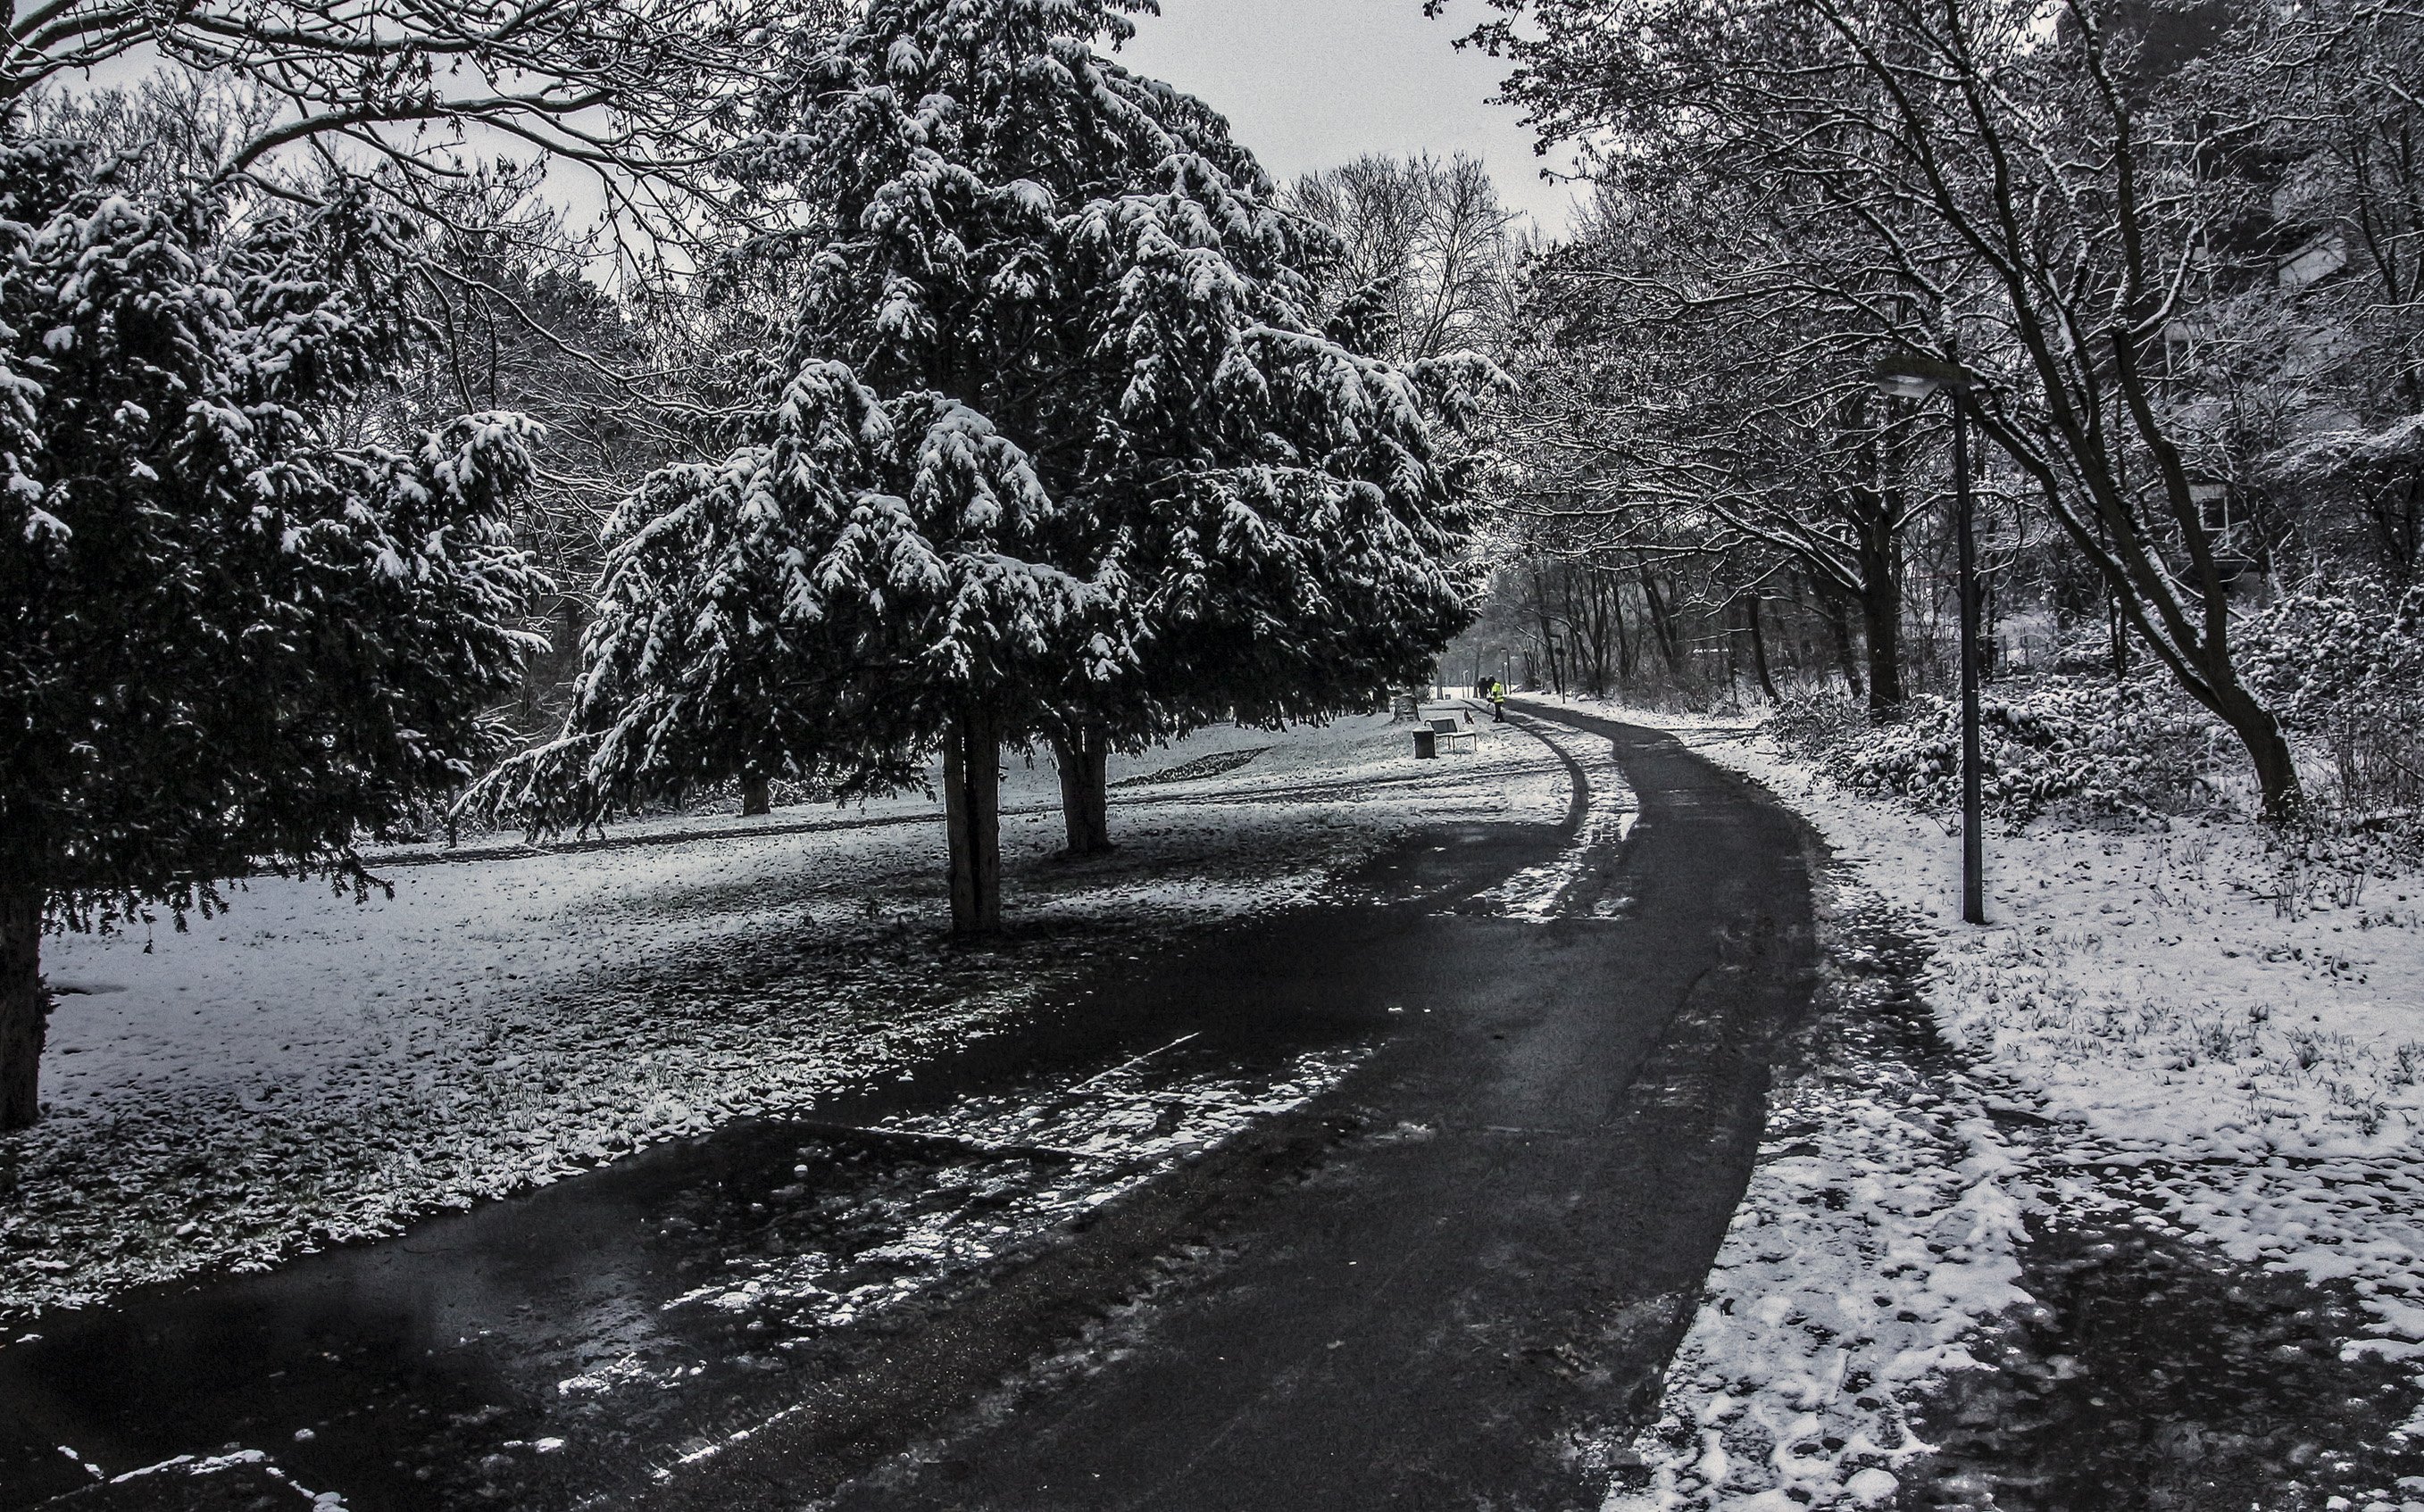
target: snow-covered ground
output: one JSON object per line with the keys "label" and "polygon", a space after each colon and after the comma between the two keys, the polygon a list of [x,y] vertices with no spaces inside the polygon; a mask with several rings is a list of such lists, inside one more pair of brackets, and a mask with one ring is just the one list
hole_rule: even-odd
{"label": "snow-covered ground", "polygon": [[443,860],[422,850],[388,853],[395,897],[359,903],[319,883],[257,878],[222,915],[135,932],[46,940],[45,972],[56,992],[42,1124],[0,1140],[0,1183],[15,1189],[0,1218],[0,1321],[213,1266],[253,1269],[320,1244],[391,1233],[414,1217],[547,1183],[649,1143],[903,1074],[974,1037],[1005,1031],[1090,964],[1237,915],[1314,899],[1335,874],[1414,823],[1458,820],[1555,820],[1566,812],[1569,779],[1553,754],[1511,726],[1482,726],[1476,753],[1416,762],[1406,728],[1375,716],[1280,732],[1221,726],[1112,768],[1114,782],[1252,753],[1212,778],[1135,783],[1113,793],[1114,855],[1078,864],[1058,861],[1057,779],[1048,762],[1013,759],[1005,785],[1006,902],[1018,933],[999,948],[964,949],[943,942],[942,833],[934,800],[916,794],[845,810],[789,808],[756,820],[710,812],[618,825],[598,848],[530,851],[486,836],[487,859]]}
{"label": "snow-covered ground", "polygon": [[[1895,1469],[1924,1449],[1906,1418],[1943,1374],[1977,1362],[1987,1321],[2028,1308],[2017,1258],[2023,1221],[2133,1222],[2229,1265],[2352,1284],[2366,1322],[2340,1342],[2342,1356],[2424,1357],[2424,877],[2362,885],[2271,854],[2249,825],[2184,823],[2156,834],[2043,826],[1987,836],[1988,925],[1958,921],[1958,837],[1914,809],[1844,792],[1735,722],[1596,706],[1596,711],[1669,728],[1705,756],[1756,778],[1809,818],[1838,855],[1828,927],[1840,987],[1856,999],[1880,956],[1900,951],[1949,1054],[1931,1058],[1858,1041],[1821,1045],[1813,1068],[1781,1086],[1763,1157],[1670,1380],[1666,1424],[1637,1444],[1610,1507],[1879,1505],[1896,1494]],[[2417,1493],[2382,1488],[2379,1506],[2402,1506]]]}
{"label": "snow-covered ground", "polygon": [[1556,855],[1540,864],[1519,871],[1474,900],[1502,916],[1539,922],[1569,916],[1612,916],[1621,905],[1621,894],[1589,873],[1614,855],[1638,818],[1637,803],[1608,741],[1564,725],[1543,722],[1530,724],[1530,731],[1550,744],[1583,782],[1586,807],[1571,838]]}

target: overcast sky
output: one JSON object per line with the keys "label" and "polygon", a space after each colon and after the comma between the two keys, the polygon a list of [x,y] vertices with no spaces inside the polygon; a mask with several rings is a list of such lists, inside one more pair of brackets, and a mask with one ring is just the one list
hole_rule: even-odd
{"label": "overcast sky", "polygon": [[1505,201],[1553,233],[1566,229],[1573,185],[1541,182],[1532,135],[1514,108],[1488,103],[1507,65],[1452,44],[1487,13],[1477,0],[1457,0],[1440,21],[1424,17],[1421,0],[1161,0],[1163,15],[1138,17],[1139,36],[1120,56],[1130,68],[1196,93],[1228,117],[1236,137],[1278,178],[1332,167],[1369,152],[1451,154],[1460,151],[1488,163]]}

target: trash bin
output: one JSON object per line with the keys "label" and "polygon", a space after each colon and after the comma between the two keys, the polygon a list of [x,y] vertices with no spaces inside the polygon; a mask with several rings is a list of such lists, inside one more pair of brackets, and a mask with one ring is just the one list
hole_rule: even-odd
{"label": "trash bin", "polygon": [[1437,731],[1426,728],[1412,732],[1414,756],[1418,758],[1437,758]]}

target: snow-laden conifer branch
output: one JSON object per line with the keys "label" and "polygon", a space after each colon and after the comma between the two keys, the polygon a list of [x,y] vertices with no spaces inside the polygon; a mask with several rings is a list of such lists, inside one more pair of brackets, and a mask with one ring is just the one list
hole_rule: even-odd
{"label": "snow-laden conifer branch", "polygon": [[507,739],[482,715],[535,641],[522,624],[542,580],[503,527],[509,499],[528,483],[537,427],[517,414],[486,414],[366,442],[347,436],[352,403],[397,362],[412,331],[392,283],[357,255],[364,242],[398,233],[371,200],[344,196],[308,215],[267,213],[231,223],[224,191],[151,192],[125,181],[108,157],[69,142],[7,148],[0,228],[11,272],[0,284],[0,364],[9,403],[0,418],[0,579],[25,612],[23,641],[0,673],[12,740],[1,796],[16,874],[40,884],[55,918],[80,925],[152,903],[208,905],[212,883],[262,862],[364,879],[352,854],[358,833],[399,822],[501,755]]}

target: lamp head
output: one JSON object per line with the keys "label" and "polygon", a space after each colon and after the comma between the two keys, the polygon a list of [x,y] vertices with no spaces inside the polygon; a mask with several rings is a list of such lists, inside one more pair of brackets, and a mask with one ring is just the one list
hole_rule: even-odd
{"label": "lamp head", "polygon": [[1963,393],[1975,387],[1974,375],[1956,362],[1915,352],[1897,353],[1879,359],[1872,372],[1881,392],[1895,397],[1924,399],[1942,387]]}

